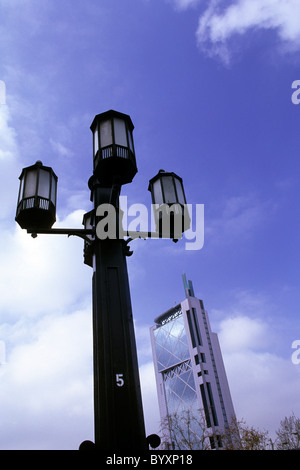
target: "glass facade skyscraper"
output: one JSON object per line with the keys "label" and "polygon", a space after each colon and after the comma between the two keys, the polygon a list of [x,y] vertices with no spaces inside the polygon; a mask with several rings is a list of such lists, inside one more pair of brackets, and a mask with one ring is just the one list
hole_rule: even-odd
{"label": "glass facade skyscraper", "polygon": [[195,298],[192,283],[187,282],[184,275],[186,299],[178,305],[170,309],[155,319],[155,325],[151,329],[151,339],[161,419],[168,431],[168,447],[184,449],[222,448],[222,440],[218,438],[229,425],[235,415],[218,340],[217,335],[211,331],[207,313],[204,308],[202,300]]}

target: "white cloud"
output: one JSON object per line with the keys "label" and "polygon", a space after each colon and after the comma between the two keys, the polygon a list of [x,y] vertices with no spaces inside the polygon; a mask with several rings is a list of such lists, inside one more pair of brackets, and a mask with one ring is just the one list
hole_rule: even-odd
{"label": "white cloud", "polygon": [[261,352],[241,349],[231,353],[224,353],[223,357],[225,364],[233,401],[238,419],[244,418],[248,425],[267,430],[273,436],[281,421],[285,416],[290,416],[293,412],[299,416],[300,412],[299,406],[298,393],[300,382],[300,370],[289,360],[268,352]]}
{"label": "white cloud", "polygon": [[[276,351],[276,347],[284,341],[282,337],[276,330],[276,325],[269,317],[269,310],[264,299],[260,310],[257,296],[252,303],[253,311],[256,315],[251,317],[249,313],[251,309],[251,296],[248,292],[247,297],[250,301],[250,305],[246,315],[243,314],[241,306],[246,304],[244,294],[240,297],[244,299],[231,309],[236,313],[230,316],[223,311],[224,319],[220,321],[217,330],[235,410],[238,419],[245,419],[248,425],[269,431],[271,437],[275,438],[275,432],[278,428],[281,420],[293,413],[300,415],[298,392],[300,385],[300,368],[292,363],[291,358],[292,350],[291,348],[283,358]],[[266,309],[264,317],[262,309]]]}
{"label": "white cloud", "polygon": [[[10,109],[8,105],[0,105],[1,182],[0,187],[1,212],[0,217],[1,238],[0,253],[0,334],[1,348],[0,381],[0,448],[5,449],[26,449],[77,448],[83,439],[93,439],[92,380],[91,357],[92,346],[91,333],[91,270],[83,264],[83,240],[74,237],[41,235],[34,239],[14,223],[18,186],[18,179],[23,163],[20,157],[17,133],[11,126]],[[57,225],[81,227],[83,210],[70,213],[64,220],[58,220]]]}
{"label": "white cloud", "polygon": [[[5,365],[0,366],[0,411],[1,415],[0,428],[0,449],[76,449],[83,440],[93,438],[92,381],[92,352],[91,329],[91,314],[89,310],[71,312],[67,315],[49,315],[29,324],[23,325],[23,336],[16,335],[16,324],[11,328],[15,341],[14,345],[7,355],[7,361]],[[10,328],[5,329],[9,334]]]}
{"label": "white cloud", "polygon": [[[87,368],[85,376],[91,371],[90,366],[90,362],[92,350],[91,333],[91,312],[87,310],[85,311],[76,311],[67,315],[48,315],[37,322],[34,328],[35,336],[31,342],[20,343],[9,355],[9,363],[10,375],[16,384],[22,384],[23,389],[29,385],[35,389],[39,388],[42,382],[45,390],[50,386],[48,393],[48,400],[55,401],[59,398],[52,395],[51,386],[54,378],[59,378],[63,380],[69,380],[73,383],[78,377],[79,371],[83,372]],[[38,398],[44,400],[45,396]]]}
{"label": "white cloud", "polygon": [[10,216],[14,213],[17,196],[19,171],[15,169],[18,168],[18,157],[19,155],[15,129],[10,125],[11,118],[9,109],[7,105],[0,105],[0,159],[2,175],[0,189],[0,198],[1,202],[0,221]]}
{"label": "white cloud", "polygon": [[11,321],[19,316],[21,311],[23,316],[32,317],[54,311],[63,311],[68,306],[78,302],[82,304],[90,299],[91,279],[91,273],[89,268],[83,264],[83,240],[73,237],[69,239],[65,236],[59,235],[39,235],[35,240],[26,233],[17,227],[14,233],[2,231],[0,254],[1,258],[0,271],[0,311],[2,315],[2,320]]}
{"label": "white cloud", "polygon": [[233,54],[240,47],[240,43],[230,40],[238,35],[243,35],[249,32],[254,34],[259,30],[267,30],[274,31],[277,35],[279,39],[276,44],[281,50],[293,52],[299,50],[300,44],[300,25],[298,20],[300,13],[300,5],[298,0],[230,0],[211,0],[204,2],[197,0],[167,0],[179,11],[183,11],[189,8],[199,6],[206,3],[206,7],[199,17],[198,27],[196,33],[197,42],[202,50],[210,56],[214,56],[220,58],[224,64],[229,64]]}
{"label": "white cloud", "polygon": [[146,435],[155,434],[159,434],[160,424],[160,417],[158,403],[156,384],[154,368],[153,361],[141,365],[139,369],[141,386],[143,405],[145,425],[146,431]]}
{"label": "white cloud", "polygon": [[260,319],[254,320],[245,316],[227,318],[221,322],[220,326],[221,330],[219,337],[224,350],[231,353],[242,350],[256,350],[262,347],[265,349],[266,343],[266,339],[268,336],[268,329],[264,323]]}
{"label": "white cloud", "polygon": [[196,35],[199,45],[210,54],[219,56],[224,62],[229,63],[231,56],[231,50],[228,42],[234,35],[242,35],[249,31],[255,32],[257,29],[270,30],[276,31],[281,42],[287,49],[294,50],[299,49],[300,45],[300,27],[298,19],[300,14],[300,5],[298,0],[235,0],[228,6],[227,2],[212,0],[209,6],[200,18]]}
{"label": "white cloud", "polygon": [[16,139],[16,135],[15,131],[9,124],[10,119],[10,115],[8,107],[4,104],[0,104],[0,160],[9,160],[14,158],[17,152]]}

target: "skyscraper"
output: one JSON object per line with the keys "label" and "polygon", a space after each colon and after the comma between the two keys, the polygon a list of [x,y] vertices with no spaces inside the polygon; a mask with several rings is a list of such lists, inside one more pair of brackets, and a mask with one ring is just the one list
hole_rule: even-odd
{"label": "skyscraper", "polygon": [[211,331],[208,315],[204,308],[203,301],[195,297],[192,283],[183,275],[186,298],[179,304],[160,315],[154,320],[155,324],[150,330],[159,405],[161,420],[168,432],[168,447],[173,448],[188,448],[201,449],[209,447],[215,449],[222,448],[223,444],[221,436],[235,418],[235,414],[217,335]]}

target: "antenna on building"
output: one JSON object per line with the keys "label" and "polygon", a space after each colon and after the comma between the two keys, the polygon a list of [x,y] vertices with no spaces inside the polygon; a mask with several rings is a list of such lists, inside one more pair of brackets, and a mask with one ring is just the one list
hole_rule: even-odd
{"label": "antenna on building", "polygon": [[184,273],[183,272],[182,276],[185,292],[187,299],[189,296],[194,297],[195,297],[192,281],[186,279],[186,274]]}

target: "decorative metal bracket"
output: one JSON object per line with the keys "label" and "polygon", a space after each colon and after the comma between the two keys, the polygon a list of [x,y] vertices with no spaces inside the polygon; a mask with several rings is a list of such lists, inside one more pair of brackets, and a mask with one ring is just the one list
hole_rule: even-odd
{"label": "decorative metal bracket", "polygon": [[178,239],[171,238],[167,237],[163,237],[159,232],[145,232],[123,231],[124,235],[129,237],[127,240],[127,242],[132,241],[138,239],[143,239],[145,240],[149,238],[154,239],[161,239],[165,238],[168,239],[172,239],[173,242],[176,243],[178,242]]}
{"label": "decorative metal bracket", "polygon": [[88,239],[88,235],[92,235],[95,236],[95,230],[93,229],[66,229],[62,228],[61,230],[60,228],[42,229],[30,228],[26,231],[34,238],[36,238],[38,234],[49,234],[68,235],[68,237],[73,236],[77,236],[83,239],[88,243],[90,244],[94,241],[89,238]]}
{"label": "decorative metal bracket", "polygon": [[[44,229],[30,228],[26,231],[34,238],[36,238],[38,234],[54,234],[72,236],[77,236],[85,240],[87,243],[92,244],[93,240],[89,238],[88,239],[88,235],[95,237],[96,233],[95,228],[89,229],[70,229],[58,228]],[[160,233],[156,232],[150,232],[126,231],[122,231],[122,235],[129,237],[126,241],[126,244],[134,240],[139,239],[145,239],[150,238],[152,239],[163,238]],[[171,240],[176,243],[179,240],[175,239]]]}

